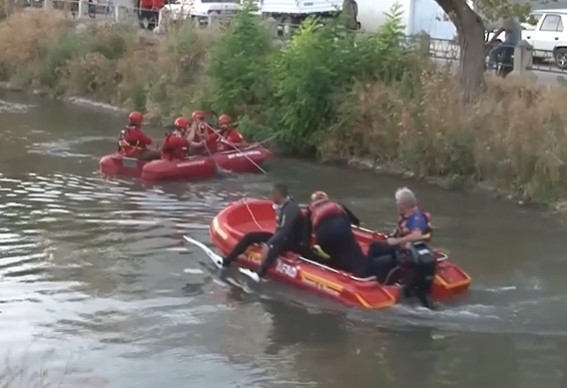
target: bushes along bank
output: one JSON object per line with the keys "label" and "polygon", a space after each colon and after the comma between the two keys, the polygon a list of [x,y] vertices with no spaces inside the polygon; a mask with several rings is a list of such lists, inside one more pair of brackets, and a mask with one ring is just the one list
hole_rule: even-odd
{"label": "bushes along bank", "polygon": [[519,79],[491,80],[481,98],[473,105],[463,103],[451,72],[438,69],[405,41],[398,13],[394,8],[387,24],[376,34],[363,36],[352,34],[337,24],[321,27],[314,21],[307,22],[291,41],[283,43],[273,40],[270,28],[248,11],[242,12],[228,29],[199,29],[190,25],[172,26],[166,37],[150,39],[129,26],[98,24],[79,28],[57,11],[30,10],[13,14],[0,23],[0,78],[23,87],[46,89],[55,94],[81,96],[131,109],[145,110],[149,118],[168,122],[181,113],[187,115],[195,109],[205,109],[217,114],[228,113],[238,118],[242,129],[258,139],[276,135],[278,146],[290,152],[316,155],[326,160],[347,160],[354,156],[373,160],[391,170],[411,171],[420,176],[443,176],[459,182],[487,183],[529,199],[549,202],[566,199],[567,115],[563,107],[567,89],[559,85],[547,86]]}

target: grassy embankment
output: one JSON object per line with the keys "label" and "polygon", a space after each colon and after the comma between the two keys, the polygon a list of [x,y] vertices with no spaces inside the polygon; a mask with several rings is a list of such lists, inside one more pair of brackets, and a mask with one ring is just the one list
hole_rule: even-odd
{"label": "grassy embankment", "polygon": [[58,13],[39,11],[13,14],[0,24],[0,79],[22,87],[47,89],[54,94],[80,96],[128,108],[144,110],[150,118],[167,121],[181,113],[188,114],[199,107],[217,113],[229,113],[239,118],[241,127],[250,135],[261,138],[276,134],[279,147],[295,153],[317,155],[325,160],[347,160],[353,157],[369,159],[388,170],[412,172],[419,176],[445,177],[447,182],[492,186],[530,201],[555,202],[567,199],[567,112],[564,108],[567,92],[564,86],[546,86],[523,80],[493,80],[475,105],[461,103],[458,86],[450,72],[436,69],[421,53],[404,48],[399,20],[395,17],[376,35],[355,38],[334,25],[320,29],[309,23],[289,42],[283,45],[274,43],[270,31],[250,14],[243,13],[229,29],[195,29],[190,26],[175,27],[166,37],[150,44],[129,27],[101,25],[80,31]]}

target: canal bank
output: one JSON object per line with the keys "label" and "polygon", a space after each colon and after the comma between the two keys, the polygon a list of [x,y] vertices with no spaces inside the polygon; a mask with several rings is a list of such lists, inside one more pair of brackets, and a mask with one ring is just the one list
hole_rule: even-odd
{"label": "canal bank", "polygon": [[[259,139],[275,136],[277,147],[289,153],[316,156],[325,161],[366,161],[383,171],[400,172],[417,177],[439,177],[445,187],[491,187],[526,202],[559,203],[566,198],[567,135],[562,129],[567,117],[561,105],[567,91],[562,85],[543,85],[524,80],[489,80],[487,89],[475,105],[463,104],[459,98],[460,92],[452,75],[402,47],[398,35],[392,34],[354,41],[344,37],[337,39],[335,30],[319,31],[310,25],[284,48],[274,46],[264,27],[252,18],[239,20],[227,31],[193,29],[187,25],[172,31],[165,39],[148,41],[126,26],[102,24],[78,28],[56,12],[39,11],[15,14],[0,24],[5,39],[0,46],[1,77],[12,86],[57,96],[77,96],[123,108],[143,110],[152,122],[169,123],[178,115],[202,108],[217,114],[228,112],[239,119],[240,128],[249,136]],[[397,23],[394,16],[389,24],[395,32]]]}

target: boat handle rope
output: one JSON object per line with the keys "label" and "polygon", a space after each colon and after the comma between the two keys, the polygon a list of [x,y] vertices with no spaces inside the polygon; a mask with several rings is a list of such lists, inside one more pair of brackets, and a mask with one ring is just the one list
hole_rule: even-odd
{"label": "boat handle rope", "polygon": [[246,197],[242,199],[242,200],[246,207],[252,219],[255,224],[261,231],[265,231],[263,227],[260,225],[255,216],[252,210],[249,205]]}

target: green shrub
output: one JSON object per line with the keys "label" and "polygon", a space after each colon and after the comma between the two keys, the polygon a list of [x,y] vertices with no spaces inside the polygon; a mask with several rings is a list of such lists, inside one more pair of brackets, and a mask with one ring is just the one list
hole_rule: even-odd
{"label": "green shrub", "polygon": [[211,78],[212,86],[208,100],[213,111],[235,115],[244,113],[248,107],[263,105],[270,94],[270,84],[268,69],[270,60],[274,51],[271,34],[268,28],[252,13],[253,4],[249,1],[244,4],[242,11],[237,15],[226,33],[213,51],[208,74]]}

